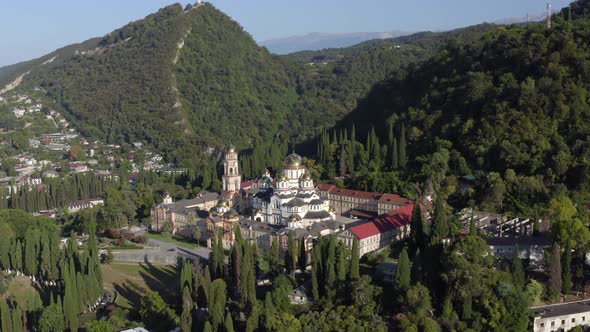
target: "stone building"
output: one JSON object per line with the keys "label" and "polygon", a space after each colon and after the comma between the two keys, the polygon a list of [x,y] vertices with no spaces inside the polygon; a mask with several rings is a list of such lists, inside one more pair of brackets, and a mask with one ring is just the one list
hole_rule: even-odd
{"label": "stone building", "polygon": [[335,215],[330,209],[328,201],[321,198],[318,190],[315,186],[310,174],[303,164],[303,159],[298,155],[293,153],[286,157],[283,170],[279,172],[277,178],[273,181],[267,171],[262,177],[258,185],[258,191],[252,199],[253,216],[255,220],[286,226],[290,229],[306,228],[320,221],[334,220]]}
{"label": "stone building", "polygon": [[413,202],[396,194],[386,193],[382,194],[371,192],[339,188],[331,184],[319,184],[318,187],[321,198],[328,201],[330,206],[337,215],[347,215],[363,217],[373,217],[387,213],[390,211],[412,204]]}
{"label": "stone building", "polygon": [[169,223],[173,234],[178,234],[187,237],[192,237],[192,228],[196,225],[199,220],[207,217],[203,213],[216,206],[220,195],[214,192],[202,191],[197,197],[190,199],[186,199],[175,202],[169,194],[166,194],[161,204],[154,205],[151,210],[151,229],[160,232],[163,230],[165,224]]}

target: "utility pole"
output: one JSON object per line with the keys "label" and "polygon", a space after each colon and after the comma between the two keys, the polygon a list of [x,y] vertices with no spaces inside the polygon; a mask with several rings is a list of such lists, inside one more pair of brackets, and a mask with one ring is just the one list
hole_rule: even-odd
{"label": "utility pole", "polygon": [[549,0],[547,2],[547,28],[550,29],[551,29],[552,25],[551,18],[551,1]]}

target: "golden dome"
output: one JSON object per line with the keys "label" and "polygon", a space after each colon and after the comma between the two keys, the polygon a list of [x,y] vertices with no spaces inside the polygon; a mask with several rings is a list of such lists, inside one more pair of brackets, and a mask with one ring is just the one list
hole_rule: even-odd
{"label": "golden dome", "polygon": [[288,167],[297,167],[301,166],[303,161],[302,160],[301,156],[295,153],[291,153],[293,154],[288,155],[285,160],[285,166]]}

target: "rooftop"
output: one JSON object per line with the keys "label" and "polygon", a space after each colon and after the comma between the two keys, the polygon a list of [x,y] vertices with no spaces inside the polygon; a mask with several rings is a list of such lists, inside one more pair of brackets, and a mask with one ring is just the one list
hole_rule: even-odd
{"label": "rooftop", "polygon": [[411,221],[414,204],[411,204],[398,209],[391,212],[391,214],[387,214],[373,220],[353,226],[349,228],[352,233],[360,239],[363,239],[382,233],[408,225]]}
{"label": "rooftop", "polygon": [[516,245],[523,246],[531,246],[535,245],[542,246],[551,246],[552,244],[551,240],[543,236],[524,236],[520,237],[499,237],[487,238],[486,241],[488,245],[499,246],[512,246]]}
{"label": "rooftop", "polygon": [[531,308],[536,318],[545,318],[558,317],[563,315],[578,314],[576,313],[590,312],[590,299],[586,299],[586,300],[564,303],[555,304],[543,306],[533,307]]}

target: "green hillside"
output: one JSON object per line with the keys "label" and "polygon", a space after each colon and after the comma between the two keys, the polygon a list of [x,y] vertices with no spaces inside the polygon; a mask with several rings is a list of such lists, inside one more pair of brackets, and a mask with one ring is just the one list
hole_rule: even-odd
{"label": "green hillside", "polygon": [[[554,18],[554,28],[549,30],[543,24],[503,27],[486,34],[482,39],[468,43],[453,43],[419,66],[413,67],[405,74],[383,81],[376,85],[355,111],[341,121],[340,127],[350,128],[354,122],[357,132],[366,133],[373,126],[385,142],[390,125],[398,132],[402,124],[407,128],[408,144],[411,166],[425,177],[432,176],[433,163],[443,162],[433,169],[451,175],[479,174],[482,187],[499,185],[513,196],[503,200],[508,203],[503,206],[501,201],[492,208],[520,210],[519,202],[535,201],[563,191],[567,188],[589,194],[590,148],[587,143],[590,133],[588,122],[590,115],[590,21],[587,16],[576,14],[570,20],[567,9]],[[582,13],[590,7],[590,1],[581,1],[574,4],[575,13]],[[490,172],[498,172],[499,177],[490,178]]]}
{"label": "green hillside", "polygon": [[277,57],[256,44],[249,34],[238,24],[209,4],[183,8],[177,3],[101,37],[68,46],[35,60],[0,69],[0,81],[10,82],[17,75],[30,71],[16,91],[42,87],[54,105],[84,136],[110,143],[142,141],[164,153],[168,160],[185,165],[195,165],[202,161],[205,154],[233,143],[241,149],[249,149],[278,140],[284,145],[311,141],[323,130],[331,127],[357,107],[357,102],[367,94],[375,84],[389,77],[402,75],[408,66],[418,64],[435,54],[440,47],[455,39],[474,40],[497,26],[484,25],[442,33],[423,33],[391,40],[366,42],[349,48]]}

